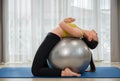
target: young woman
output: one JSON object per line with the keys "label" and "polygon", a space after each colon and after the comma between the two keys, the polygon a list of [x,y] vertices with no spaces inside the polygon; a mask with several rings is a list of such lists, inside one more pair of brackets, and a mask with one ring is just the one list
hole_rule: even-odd
{"label": "young woman", "polygon": [[[81,29],[74,24],[70,24],[76,20],[73,18],[67,18],[65,19],[61,22],[60,22],[59,26],[54,29],[50,32],[48,34],[38,49],[34,58],[34,60],[32,66],[32,74],[35,76],[81,76],[81,74],[77,73],[76,73],[72,71],[68,68],[62,69],[52,69],[48,67],[47,60],[50,53],[53,48],[62,38],[67,37],[82,37],[82,40],[85,41],[85,42],[88,46],[89,48],[93,49],[97,46],[98,42],[98,39],[97,34],[94,30],[88,31],[90,30],[85,30]],[[92,59],[91,62],[92,65],[90,65],[91,67],[91,71],[95,71],[95,67]]]}

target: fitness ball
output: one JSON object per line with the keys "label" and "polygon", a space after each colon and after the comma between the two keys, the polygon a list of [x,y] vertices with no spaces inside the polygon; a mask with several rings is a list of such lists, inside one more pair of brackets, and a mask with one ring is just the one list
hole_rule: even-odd
{"label": "fitness ball", "polygon": [[67,67],[71,69],[73,71],[79,73],[83,73],[85,71],[89,64],[91,59],[91,52],[88,47],[83,40],[82,40],[78,38],[65,38],[61,40],[52,50],[49,56],[47,61],[50,68],[56,68],[63,69]]}

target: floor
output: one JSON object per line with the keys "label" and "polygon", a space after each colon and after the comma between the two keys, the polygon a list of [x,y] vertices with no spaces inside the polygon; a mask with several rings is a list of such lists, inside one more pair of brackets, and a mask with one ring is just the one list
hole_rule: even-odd
{"label": "floor", "polygon": [[[35,79],[31,78],[0,78],[0,81],[120,81],[120,78],[33,78]],[[112,66],[120,68],[120,63],[116,62],[112,63],[104,62],[95,62],[95,65],[98,66]],[[1,64],[0,67],[0,68],[5,67],[20,67],[23,66],[21,67],[31,66],[31,64],[4,64],[6,65]]]}

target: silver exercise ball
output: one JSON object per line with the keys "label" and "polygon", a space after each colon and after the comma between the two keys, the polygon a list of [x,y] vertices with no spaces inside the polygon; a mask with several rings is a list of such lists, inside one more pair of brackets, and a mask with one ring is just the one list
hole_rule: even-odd
{"label": "silver exercise ball", "polygon": [[85,71],[85,70],[88,66],[90,62],[91,58],[91,53],[89,49],[85,43],[81,39],[75,38],[65,38],[63,39],[54,47],[49,56],[48,61],[50,67],[52,68],[56,68],[63,69],[67,67],[69,67],[72,71],[81,73]]}

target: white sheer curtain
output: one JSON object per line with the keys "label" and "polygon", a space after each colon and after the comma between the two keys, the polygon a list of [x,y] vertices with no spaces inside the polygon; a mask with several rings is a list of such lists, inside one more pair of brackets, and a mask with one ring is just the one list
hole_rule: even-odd
{"label": "white sheer curtain", "polygon": [[7,62],[14,63],[27,63],[32,62],[34,56],[37,49],[42,41],[46,35],[51,29],[56,27],[60,21],[66,17],[72,17],[76,18],[76,22],[75,22],[79,27],[87,29],[94,29],[98,32],[99,38],[99,44],[97,48],[93,51],[94,58],[95,60],[99,60],[110,61],[110,0],[5,0],[5,9],[7,9],[3,12],[6,13],[7,12],[4,22],[7,22],[4,29],[7,33],[5,34],[7,41],[5,41],[6,45],[5,46],[6,51],[5,53],[7,60],[8,58]]}

